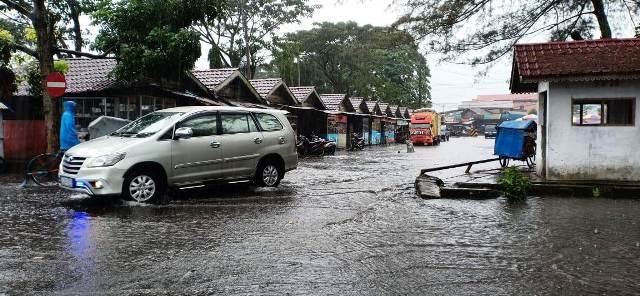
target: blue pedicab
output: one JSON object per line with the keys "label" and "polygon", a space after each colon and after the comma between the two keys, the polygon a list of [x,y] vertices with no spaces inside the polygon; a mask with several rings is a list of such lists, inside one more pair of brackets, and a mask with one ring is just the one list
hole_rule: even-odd
{"label": "blue pedicab", "polygon": [[529,168],[533,168],[535,164],[536,146],[535,140],[536,136],[537,125],[534,121],[528,120],[521,121],[506,121],[497,126],[497,133],[494,148],[494,154],[498,156],[501,167],[506,167],[511,159],[525,162]]}

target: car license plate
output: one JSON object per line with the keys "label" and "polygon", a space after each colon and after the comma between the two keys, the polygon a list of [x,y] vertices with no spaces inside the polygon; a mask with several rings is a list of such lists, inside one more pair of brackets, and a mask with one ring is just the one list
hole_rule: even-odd
{"label": "car license plate", "polygon": [[59,181],[61,185],[65,187],[72,188],[74,187],[74,180],[71,178],[66,177],[62,176],[60,176],[60,180]]}

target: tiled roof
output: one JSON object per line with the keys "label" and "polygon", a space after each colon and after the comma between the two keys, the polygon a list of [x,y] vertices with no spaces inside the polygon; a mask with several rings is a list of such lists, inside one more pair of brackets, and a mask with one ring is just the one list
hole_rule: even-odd
{"label": "tiled roof", "polygon": [[400,112],[402,116],[406,118],[406,113],[408,112],[408,108],[406,107],[399,107]]}
{"label": "tiled roof", "polygon": [[92,91],[99,91],[113,86],[117,84],[116,80],[108,76],[113,70],[117,63],[115,59],[99,59],[77,58],[66,59],[69,66],[66,76],[67,88],[66,94],[77,93]]}
{"label": "tiled roof", "polygon": [[345,94],[321,94],[320,97],[322,101],[329,111],[337,111],[340,109],[340,105],[346,96]]}
{"label": "tiled roof", "polygon": [[231,76],[235,74],[239,70],[236,68],[224,68],[220,69],[195,70],[190,72],[209,90],[213,90],[223,82]]}
{"label": "tiled roof", "polygon": [[381,111],[384,114],[382,115],[387,115],[387,109],[389,106],[389,104],[387,103],[378,102],[379,107]]}
{"label": "tiled roof", "polygon": [[282,82],[282,79],[278,78],[274,78],[270,79],[259,79],[249,80],[252,85],[260,95],[264,98],[266,98],[271,91],[280,83]]}
{"label": "tiled roof", "polygon": [[392,113],[393,113],[395,117],[396,114],[397,109],[398,111],[398,105],[389,105],[390,108]]}
{"label": "tiled roof", "polygon": [[374,113],[374,110],[377,103],[376,101],[366,101],[366,104],[368,108],[370,113]]}
{"label": "tiled roof", "polygon": [[303,86],[301,87],[289,87],[289,89],[296,98],[297,100],[301,102],[307,99],[310,94],[315,90],[315,87],[311,86]]}
{"label": "tiled roof", "polygon": [[606,39],[565,42],[555,42],[531,44],[521,44],[515,45],[515,60],[519,75],[527,78],[567,76],[626,74],[640,74],[640,39],[635,38],[627,39]]}
{"label": "tiled roof", "polygon": [[362,110],[359,110],[361,104],[364,99],[365,98],[359,97],[353,97],[349,99],[351,103],[356,110],[356,111],[360,112]]}

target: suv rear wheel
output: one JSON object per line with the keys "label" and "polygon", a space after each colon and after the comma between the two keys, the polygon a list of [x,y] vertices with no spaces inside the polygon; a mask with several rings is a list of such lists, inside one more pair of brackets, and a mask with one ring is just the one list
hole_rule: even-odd
{"label": "suv rear wheel", "polygon": [[164,194],[165,188],[163,180],[155,173],[149,170],[141,170],[139,171],[135,171],[129,174],[126,178],[123,187],[123,193],[124,197],[142,203],[151,203],[156,201]]}
{"label": "suv rear wheel", "polygon": [[283,172],[281,172],[281,168],[276,162],[269,160],[261,162],[258,167],[256,173],[255,179],[255,183],[259,186],[264,187],[277,187],[279,184],[283,176]]}

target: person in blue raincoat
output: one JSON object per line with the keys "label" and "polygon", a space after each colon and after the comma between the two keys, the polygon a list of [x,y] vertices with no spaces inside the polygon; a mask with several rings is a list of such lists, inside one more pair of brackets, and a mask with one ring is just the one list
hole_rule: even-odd
{"label": "person in blue raincoat", "polygon": [[76,103],[72,101],[66,101],[63,103],[64,111],[61,118],[60,131],[60,149],[65,151],[80,143],[75,125],[75,115],[74,110]]}

